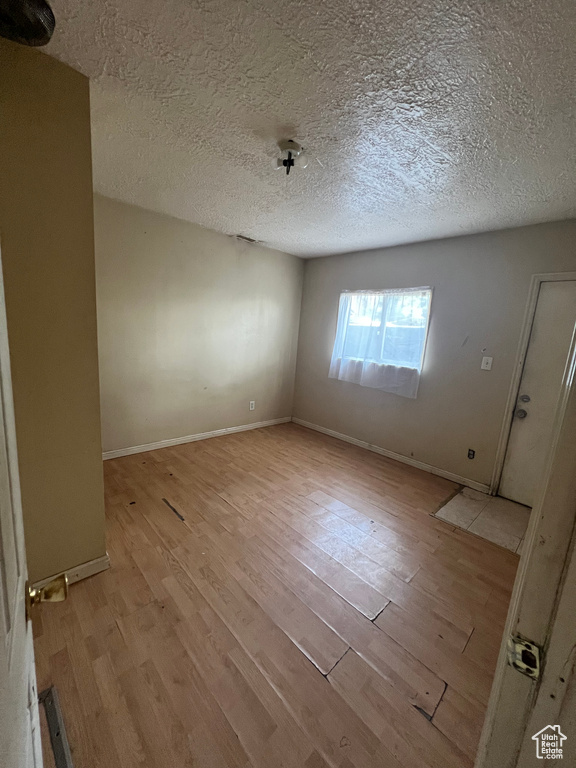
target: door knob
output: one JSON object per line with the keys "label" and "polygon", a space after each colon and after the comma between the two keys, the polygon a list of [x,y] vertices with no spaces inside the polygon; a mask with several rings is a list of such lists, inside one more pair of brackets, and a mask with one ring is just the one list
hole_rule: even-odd
{"label": "door knob", "polygon": [[520,395],[519,400],[522,402],[526,403],[530,402],[531,399],[529,395],[523,394],[524,395]]}
{"label": "door knob", "polygon": [[52,580],[47,584],[40,588],[34,588],[27,581],[26,586],[26,618],[30,619],[30,609],[35,605],[41,602],[60,602],[65,600],[68,595],[68,579],[66,574],[62,574]]}
{"label": "door knob", "polygon": [[522,419],[526,418],[527,414],[528,415],[526,410],[522,409],[518,409],[515,414],[517,418]]}

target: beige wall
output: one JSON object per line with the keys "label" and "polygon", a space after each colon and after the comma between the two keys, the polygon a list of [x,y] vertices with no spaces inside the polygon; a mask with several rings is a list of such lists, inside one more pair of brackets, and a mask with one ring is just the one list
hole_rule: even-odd
{"label": "beige wall", "polygon": [[[189,223],[95,195],[97,283],[103,449],[108,451],[291,415],[302,278],[302,261],[295,257],[237,241]],[[256,410],[249,411],[249,400],[256,400]]]}
{"label": "beige wall", "polygon": [[77,72],[39,52],[0,39],[0,240],[5,286],[27,555],[30,579],[35,581],[105,554],[96,325],[89,99],[88,80]]}
{"label": "beige wall", "polygon": [[[490,483],[532,273],[576,270],[576,220],[313,260],[306,263],[295,393],[294,416],[481,483]],[[418,397],[414,400],[327,378],[336,326],[339,293],[345,289],[375,289],[431,285],[434,289],[428,344]],[[494,356],[493,369],[489,373],[480,369],[482,355]],[[474,461],[466,458],[469,447],[477,451]]]}

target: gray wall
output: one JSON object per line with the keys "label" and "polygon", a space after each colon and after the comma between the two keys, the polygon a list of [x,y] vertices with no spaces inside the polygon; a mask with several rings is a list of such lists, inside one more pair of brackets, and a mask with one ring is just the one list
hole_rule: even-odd
{"label": "gray wall", "polygon": [[[311,260],[306,263],[299,341],[294,410],[296,417],[484,484],[490,482],[532,274],[576,270],[576,221],[568,221]],[[346,289],[378,289],[430,285],[434,288],[429,336],[418,398],[414,400],[327,378],[336,326],[339,293]],[[480,370],[482,355],[494,356],[493,369],[489,372]],[[477,451],[474,461],[466,458],[469,447]]]}
{"label": "gray wall", "polygon": [[[291,416],[302,282],[303,262],[296,257],[244,243],[192,224],[95,195],[96,262],[103,449],[107,451],[276,418]],[[256,400],[256,410],[249,411],[249,400]]]}

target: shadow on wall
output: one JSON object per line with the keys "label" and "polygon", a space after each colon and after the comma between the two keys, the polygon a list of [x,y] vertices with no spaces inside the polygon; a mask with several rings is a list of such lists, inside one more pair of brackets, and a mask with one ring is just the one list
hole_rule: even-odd
{"label": "shadow on wall", "polygon": [[[303,270],[302,259],[257,246],[253,246],[182,221],[97,196],[95,200],[97,283],[103,448],[104,452],[250,423],[291,416]],[[249,401],[256,401],[255,411],[249,411]]]}

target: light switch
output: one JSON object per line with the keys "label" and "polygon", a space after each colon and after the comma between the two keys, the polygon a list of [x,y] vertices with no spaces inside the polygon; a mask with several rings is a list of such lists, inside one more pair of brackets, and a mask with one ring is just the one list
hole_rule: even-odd
{"label": "light switch", "polygon": [[482,359],[481,368],[482,370],[486,370],[488,371],[492,369],[492,367],[493,357],[488,356],[484,356]]}

